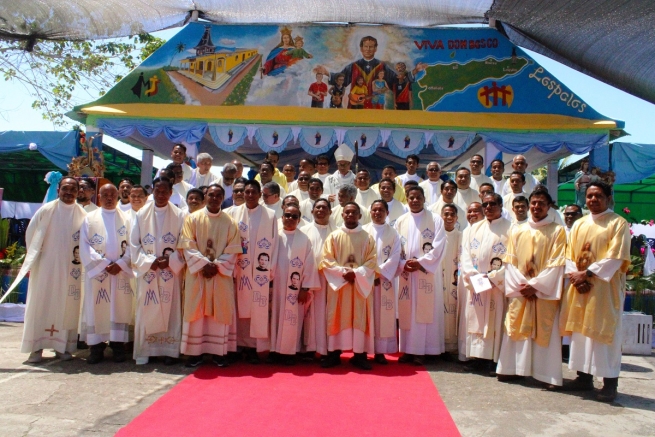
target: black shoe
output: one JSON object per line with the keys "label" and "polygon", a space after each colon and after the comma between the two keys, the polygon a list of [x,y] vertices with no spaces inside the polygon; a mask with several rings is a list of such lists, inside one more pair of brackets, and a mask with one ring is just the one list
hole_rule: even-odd
{"label": "black shoe", "polygon": [[497,368],[497,363],[490,361],[488,367],[489,376],[492,377],[497,377],[498,375],[496,370]]}
{"label": "black shoe", "polygon": [[604,384],[602,388],[596,396],[596,399],[601,402],[612,402],[616,399],[618,392],[618,378],[603,378]]}
{"label": "black shoe", "polygon": [[292,366],[296,364],[296,356],[294,355],[283,355],[279,358],[281,358],[284,365],[288,366]]}
{"label": "black shoe", "polygon": [[524,376],[518,375],[513,375],[497,374],[497,378],[499,382],[509,382],[524,379]]}
{"label": "black shoe", "polygon": [[197,355],[199,356],[189,356],[185,364],[185,367],[190,368],[196,367],[200,365],[203,361],[203,356],[201,355]]}
{"label": "black shoe", "polygon": [[178,360],[175,358],[169,356],[165,356],[164,359],[164,365],[169,366],[176,364]]}
{"label": "black shoe", "polygon": [[104,360],[104,354],[105,344],[101,343],[96,345],[92,345],[90,348],[90,353],[87,359],[87,364],[98,364]]}
{"label": "black shoe", "polygon": [[227,361],[229,364],[233,364],[241,360],[242,358],[241,354],[238,352],[228,352],[227,356],[226,357]]}
{"label": "black shoe", "polygon": [[225,367],[229,366],[228,360],[227,360],[225,356],[213,355],[212,356],[212,362],[218,366],[219,367]]}
{"label": "black shoe", "polygon": [[388,364],[388,360],[386,358],[384,354],[375,354],[374,359],[375,362],[382,365],[386,365]]}
{"label": "black shoe", "polygon": [[466,363],[463,367],[463,371],[472,373],[479,372],[487,368],[487,360],[477,359],[473,359],[473,360],[465,362]]}
{"label": "black shoe", "polygon": [[423,366],[425,363],[425,356],[418,355],[414,355],[412,362],[413,365],[418,366]]}
{"label": "black shoe", "polygon": [[280,357],[278,353],[274,352],[269,352],[269,353],[265,360],[264,359],[265,364],[276,364],[280,362]]}
{"label": "black shoe", "polygon": [[127,357],[125,349],[125,343],[119,342],[110,342],[110,348],[112,349],[113,359],[114,362],[118,363],[126,361]]}
{"label": "black shoe", "polygon": [[561,349],[562,351],[562,360],[564,363],[568,363],[569,362],[570,350],[570,346],[568,345],[562,345]]}
{"label": "black shoe", "polygon": [[77,340],[77,349],[82,350],[89,349],[89,348],[88,344],[84,341],[82,341],[80,340],[80,336],[78,333]]}
{"label": "black shoe", "polygon": [[251,364],[256,365],[261,363],[261,361],[257,353],[256,349],[252,348],[248,348],[247,350],[246,348],[246,353],[247,361]]}
{"label": "black shoe", "polygon": [[577,372],[577,377],[572,381],[565,383],[562,388],[565,391],[589,391],[594,390],[593,376],[582,372]]}
{"label": "black shoe", "polygon": [[373,367],[371,363],[368,361],[365,353],[356,353],[349,361],[352,365],[359,368],[363,370],[372,370]]}
{"label": "black shoe", "polygon": [[414,359],[414,357],[412,354],[404,353],[398,360],[399,363],[412,363]]}
{"label": "black shoe", "polygon": [[341,364],[340,353],[339,351],[331,351],[333,352],[329,352],[325,359],[321,361],[321,367],[324,368],[330,368],[335,367]]}

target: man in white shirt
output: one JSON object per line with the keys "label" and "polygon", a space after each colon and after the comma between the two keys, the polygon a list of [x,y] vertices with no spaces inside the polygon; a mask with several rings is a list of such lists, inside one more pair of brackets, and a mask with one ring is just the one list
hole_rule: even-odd
{"label": "man in white shirt", "polygon": [[131,190],[135,184],[131,179],[127,178],[123,178],[119,183],[118,190],[119,194],[119,198],[118,207],[121,211],[126,212],[130,211],[132,208],[130,202],[130,194]]}
{"label": "man in white shirt", "polygon": [[96,192],[96,185],[94,181],[90,178],[83,178],[79,180],[79,191],[77,197],[77,203],[88,213],[89,213],[99,208],[92,200]]}
{"label": "man in white shirt", "polygon": [[406,173],[397,177],[397,181],[402,187],[409,180],[413,180],[419,183],[424,180],[418,176],[417,172],[420,160],[418,156],[414,154],[411,154],[407,156],[405,164],[407,171]]}
{"label": "man in white shirt", "polygon": [[386,218],[387,222],[393,227],[397,219],[408,211],[408,207],[396,199],[395,193],[398,191],[402,191],[402,188],[398,187],[393,179],[387,178],[383,178],[379,184],[380,197],[387,202],[389,213]]}
{"label": "man in white shirt", "polygon": [[[540,182],[531,174],[526,172],[528,165],[526,158],[522,155],[517,155],[513,158],[512,167],[515,171],[525,175],[525,182],[524,191],[529,194],[531,193],[537,185],[540,185]],[[504,196],[512,191],[510,187],[506,183],[501,194]]]}
{"label": "man in white shirt", "polygon": [[196,158],[197,168],[193,170],[189,183],[196,188],[202,186],[208,186],[215,182],[219,177],[212,173],[211,170],[213,159],[209,153],[199,153]]}
{"label": "man in white shirt", "polygon": [[479,191],[479,188],[482,183],[490,183],[492,180],[481,172],[484,168],[484,161],[482,156],[478,154],[471,156],[469,163],[470,164],[471,176],[471,181],[470,186],[474,189]]}
{"label": "man in white shirt", "polygon": [[491,182],[494,187],[494,192],[502,194],[504,188],[506,184],[506,180],[503,176],[505,166],[503,161],[499,159],[494,159],[491,164],[491,174],[492,172]]}
{"label": "man in white shirt", "polygon": [[419,185],[425,191],[425,206],[429,207],[438,201],[441,196],[441,185],[443,181],[441,179],[441,168],[438,162],[434,161],[427,164],[427,170],[428,180],[423,181]]}
{"label": "man in white shirt", "polygon": [[[193,169],[186,162],[187,155],[186,154],[187,148],[182,144],[176,144],[173,148],[171,152],[171,160],[174,162],[172,163],[181,165],[184,173],[183,180],[187,182],[192,178],[193,174]],[[155,177],[157,178],[162,176],[162,168],[157,173]]]}
{"label": "man in white shirt", "polygon": [[468,168],[462,167],[457,170],[455,176],[455,181],[457,185],[457,193],[453,202],[465,210],[468,206],[471,203],[479,200],[479,192],[471,187],[471,172]]}
{"label": "man in white shirt", "polygon": [[265,184],[262,188],[262,197],[264,205],[268,208],[274,211],[276,219],[281,218],[283,213],[281,205],[282,202],[280,196],[280,189],[279,185],[275,182],[272,181]]}
{"label": "man in white shirt", "polygon": [[325,155],[319,155],[316,159],[316,168],[317,172],[313,174],[313,177],[320,179],[323,184],[325,185],[327,179],[330,175],[329,170],[329,158]]}
{"label": "man in white shirt", "polygon": [[362,209],[369,210],[372,203],[380,198],[379,193],[375,191],[370,188],[370,172],[366,169],[360,169],[356,176],[355,184],[357,188],[357,194],[355,202],[359,204]]}
{"label": "man in white shirt", "polygon": [[510,192],[503,196],[503,207],[505,210],[512,211],[510,215],[513,220],[517,219],[512,209],[513,203],[514,198],[520,195],[525,197],[526,193],[524,189],[525,183],[525,174],[515,171],[510,175],[509,182]]}

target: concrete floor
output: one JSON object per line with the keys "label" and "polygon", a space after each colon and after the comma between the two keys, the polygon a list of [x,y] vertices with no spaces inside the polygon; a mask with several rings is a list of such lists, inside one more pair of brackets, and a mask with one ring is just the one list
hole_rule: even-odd
{"label": "concrete floor", "polygon": [[[89,351],[80,351],[72,361],[62,363],[49,351],[44,352],[44,361],[38,365],[25,364],[28,355],[19,353],[23,324],[0,323],[0,436],[111,436],[192,371],[179,364],[172,366],[155,363],[137,367],[132,360],[118,365],[108,360],[96,366],[88,366],[84,360]],[[617,400],[614,404],[603,404],[593,400],[593,394],[550,392],[543,390],[540,383],[530,380],[514,383],[498,383],[496,379],[480,375],[463,373],[459,364],[442,362],[428,366],[428,370],[462,435],[467,436],[618,436],[655,436],[655,354],[648,357],[624,356]],[[565,369],[565,378],[574,378],[574,374]]]}

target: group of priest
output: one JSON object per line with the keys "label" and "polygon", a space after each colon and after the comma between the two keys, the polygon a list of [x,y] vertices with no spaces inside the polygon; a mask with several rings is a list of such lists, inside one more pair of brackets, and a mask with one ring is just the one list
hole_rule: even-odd
{"label": "group of priest", "polygon": [[419,156],[407,156],[405,174],[397,175],[393,166],[383,168],[381,181],[372,187],[368,170],[351,171],[353,152],[344,144],[334,153],[338,171],[329,174],[329,158],[302,159],[297,179],[292,165],[277,169],[279,155],[270,151],[252,181],[242,177],[243,167],[238,160],[224,165],[220,176],[211,173],[211,155],[198,154],[196,169],[187,165],[184,145],[175,145],[171,154],[173,163],[159,172],[150,191],[129,180],[103,185],[98,192],[99,208],[91,201],[96,189],[91,179],[62,178],[58,198],[39,209],[26,230],[28,252],[18,279],[31,271],[22,348],[32,363],[41,361],[43,349],[53,349],[61,359],[71,359],[79,338],[90,346],[88,364],[100,363],[108,345],[116,362],[126,360],[126,344],[133,341],[133,356],[138,365],[160,356],[169,364],[184,353],[188,366],[198,366],[206,358],[223,367],[238,353],[254,364],[267,351],[267,361],[293,364],[297,357],[320,355],[323,368],[339,365],[342,351],[353,351],[352,365],[370,371],[373,362],[387,364],[386,354],[403,353],[399,361],[421,365],[427,356],[446,354],[466,362],[466,370],[483,371],[504,381],[531,376],[554,390],[562,386],[562,337],[570,346],[569,367],[579,373],[565,388],[592,391],[594,376],[605,378],[597,399],[609,402],[616,397],[621,357],[622,283],[629,260],[629,233],[626,221],[608,209],[609,187],[597,182],[587,188],[588,215],[575,205],[565,208],[563,219],[547,191],[528,171],[525,156],[515,156],[509,180],[503,177],[504,163],[498,159],[491,164],[491,178],[482,174],[483,158],[478,154],[456,172],[454,180],[443,180],[438,162],[429,162],[426,181],[418,177]]}

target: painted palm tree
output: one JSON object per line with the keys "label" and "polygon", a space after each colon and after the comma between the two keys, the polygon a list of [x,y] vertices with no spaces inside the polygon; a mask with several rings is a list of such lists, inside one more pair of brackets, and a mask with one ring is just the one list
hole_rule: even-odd
{"label": "painted palm tree", "polygon": [[175,56],[181,53],[186,49],[186,45],[183,43],[181,42],[177,44],[175,53],[173,55],[169,64],[169,66],[172,66],[172,63]]}

